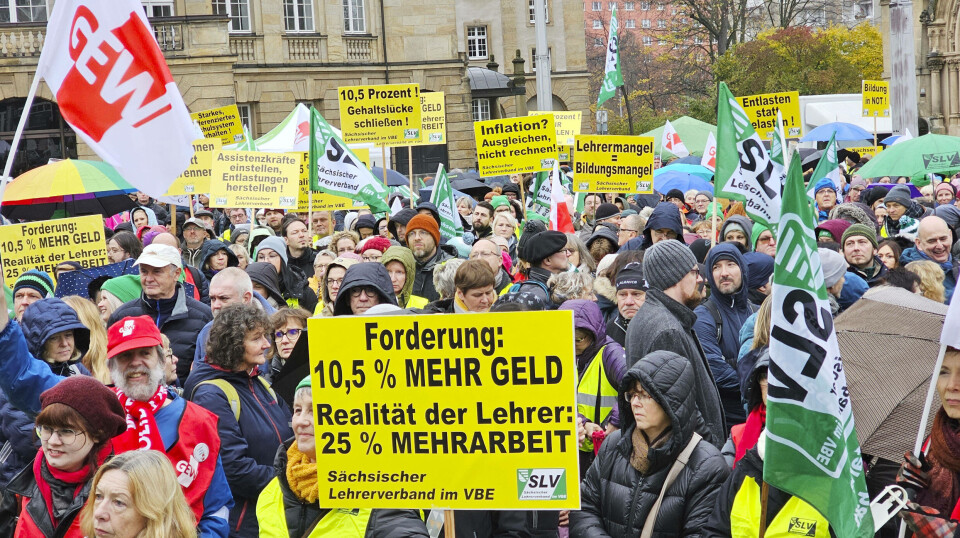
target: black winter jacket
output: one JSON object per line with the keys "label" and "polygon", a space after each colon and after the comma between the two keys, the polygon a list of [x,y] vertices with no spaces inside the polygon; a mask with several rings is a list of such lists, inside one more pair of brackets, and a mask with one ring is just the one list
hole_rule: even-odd
{"label": "black winter jacket", "polygon": [[[650,449],[648,453],[650,469],[644,476],[629,463],[633,448],[632,437],[636,424],[630,404],[619,398],[622,429],[607,437],[581,485],[581,510],[570,513],[570,538],[619,537],[638,537],[654,503],[658,497],[671,466],[693,436],[697,410],[694,392],[695,380],[692,366],[686,359],[672,352],[656,351],[636,363],[625,376],[620,391],[621,395],[638,382],[664,410],[671,422],[671,435],[665,444]],[[729,471],[719,450],[702,439],[693,451],[687,464],[667,490],[654,525],[653,536],[699,536],[708,519],[718,492]]]}
{"label": "black winter jacket", "polygon": [[[461,538],[553,538],[557,536],[559,513],[555,511],[502,511],[480,510],[455,510],[455,537]],[[368,524],[365,538],[425,538],[429,537],[424,520],[420,518],[420,512],[416,510],[397,510],[380,509],[372,511]],[[424,518],[429,513],[429,509],[424,509]]]}
{"label": "black winter jacket", "polygon": [[[182,359],[177,364],[177,374],[181,384],[185,381],[192,363],[189,359],[195,355],[197,337],[203,327],[213,319],[210,307],[185,295],[183,286],[177,283],[176,292],[176,303],[171,313],[159,327],[161,332],[169,338],[174,355]],[[156,321],[158,317],[158,301],[148,299],[144,294],[138,299],[121,305],[110,317],[108,326],[127,316],[141,316],[145,315]]]}
{"label": "black winter jacket", "polygon": [[434,256],[425,262],[416,261],[416,272],[412,294],[426,299],[429,301],[435,301],[439,299],[439,294],[435,288],[433,280],[433,271],[436,266],[454,257],[438,247]]}

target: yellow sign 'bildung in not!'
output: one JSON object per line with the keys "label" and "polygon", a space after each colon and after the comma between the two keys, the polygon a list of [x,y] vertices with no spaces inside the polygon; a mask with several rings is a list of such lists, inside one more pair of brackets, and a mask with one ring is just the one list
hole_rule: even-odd
{"label": "yellow sign 'bildung in not!'", "polygon": [[210,192],[210,178],[212,174],[212,163],[213,153],[222,149],[222,141],[218,138],[209,138],[207,139],[200,139],[193,142],[194,154],[187,169],[170,186],[165,194],[169,196],[184,195],[191,195]]}
{"label": "yellow sign 'bildung in not!'", "polygon": [[4,281],[11,289],[20,275],[30,269],[37,269],[53,275],[56,266],[65,261],[75,261],[86,267],[96,267],[110,263],[107,257],[102,216],[97,215],[77,217],[0,226],[0,254],[3,260],[3,273]]}
{"label": "yellow sign 'bildung in not!'", "polygon": [[222,150],[213,154],[212,173],[209,198],[211,207],[274,208],[297,210],[300,174],[300,153],[271,153],[244,151],[228,151]]}
{"label": "yellow sign 'bildung in not!'", "polygon": [[781,111],[783,124],[783,133],[786,138],[799,138],[803,136],[802,123],[800,112],[799,95],[798,91],[754,95],[736,98],[743,108],[759,137],[767,140],[772,139],[776,124],[777,111]]}
{"label": "yellow sign 'bildung in not!'", "polygon": [[889,81],[862,80],[862,117],[890,117]]}
{"label": "yellow sign 'bildung in not!'", "polygon": [[515,173],[524,173],[551,170],[558,155],[555,120],[552,115],[544,115],[520,117],[474,122],[475,139],[477,148],[479,175],[482,177]]}
{"label": "yellow sign 'bildung in not!'", "polygon": [[573,192],[613,192],[649,194],[653,192],[654,146],[654,137],[604,135],[582,135],[575,138],[575,148],[573,172]]}
{"label": "yellow sign 'bildung in not!'", "polygon": [[544,510],[580,508],[575,386],[577,376],[572,312],[568,311],[368,317],[362,316],[312,318],[307,322],[311,334],[336,334],[338,338],[310,340],[310,365],[320,506],[334,508],[440,508],[500,510]]}
{"label": "yellow sign 'bildung in not!'", "polygon": [[219,138],[223,144],[234,144],[244,141],[243,127],[240,120],[238,108],[236,104],[202,111],[191,114],[191,118],[199,124],[205,138]]}
{"label": "yellow sign 'bildung in not!'", "polygon": [[422,126],[419,84],[391,84],[385,85],[339,87],[338,92],[342,138],[345,143],[370,143],[389,146],[415,145],[420,143],[420,133]]}

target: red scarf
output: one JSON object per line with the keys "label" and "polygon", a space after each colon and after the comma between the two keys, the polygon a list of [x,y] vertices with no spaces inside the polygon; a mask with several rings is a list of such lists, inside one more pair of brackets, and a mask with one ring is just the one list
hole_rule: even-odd
{"label": "red scarf", "polygon": [[750,412],[745,423],[741,439],[736,448],[735,463],[740,461],[748,450],[756,446],[765,424],[766,409],[764,404],[760,404],[755,409]]}
{"label": "red scarf", "polygon": [[[67,485],[75,485],[74,496],[78,495],[88,480],[92,478],[91,465],[86,465],[76,471],[70,472],[59,470],[50,466],[46,462],[42,447],[34,459],[33,470],[36,483],[44,502],[53,527],[57,528],[58,522],[54,517],[51,486],[44,477],[43,469],[47,470],[54,479]],[[112,444],[108,441],[97,455],[97,466],[102,465],[106,459],[112,452]]]}
{"label": "red scarf", "polygon": [[119,401],[126,413],[127,431],[114,439],[114,443],[117,447],[119,453],[136,449],[165,451],[163,443],[154,415],[163,405],[167,398],[167,389],[161,384],[153,396],[146,402],[131,399],[118,388],[115,389]]}

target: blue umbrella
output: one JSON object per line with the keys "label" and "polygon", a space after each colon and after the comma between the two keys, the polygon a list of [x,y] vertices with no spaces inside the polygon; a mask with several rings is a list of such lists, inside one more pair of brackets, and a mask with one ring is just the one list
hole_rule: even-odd
{"label": "blue umbrella", "polygon": [[710,181],[715,174],[707,168],[699,164],[671,163],[671,164],[655,170],[654,175],[655,179],[659,175],[666,173],[675,173],[688,174],[700,177],[705,180]]}
{"label": "blue umbrella", "polygon": [[678,189],[684,192],[689,190],[706,191],[713,193],[714,189],[711,183],[696,175],[671,171],[668,171],[654,176],[654,186],[655,190],[662,193],[666,193],[673,189]]}
{"label": "blue umbrella", "polygon": [[800,139],[801,142],[814,141],[819,141],[828,142],[835,132],[837,141],[872,140],[873,134],[853,124],[842,122],[834,122],[822,125],[812,130],[806,135]]}
{"label": "blue umbrella", "polygon": [[902,135],[892,135],[880,140],[880,144],[887,145],[891,145],[901,138]]}

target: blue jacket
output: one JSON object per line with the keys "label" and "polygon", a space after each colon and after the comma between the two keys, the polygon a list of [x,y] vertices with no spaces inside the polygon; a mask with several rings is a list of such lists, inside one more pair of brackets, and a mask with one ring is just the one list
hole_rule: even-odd
{"label": "blue jacket", "polygon": [[660,202],[653,210],[644,228],[642,237],[633,238],[622,246],[620,250],[644,250],[653,245],[651,234],[651,230],[664,229],[669,229],[675,232],[679,241],[684,242],[683,229],[684,219],[679,209],[673,203],[667,202]]}
{"label": "blue jacket", "polygon": [[239,266],[239,261],[237,257],[227,244],[219,240],[213,239],[208,239],[201,245],[200,252],[200,257],[198,267],[207,279],[212,279],[216,272],[206,267],[207,261],[218,251],[223,250],[227,253],[228,259],[228,267],[235,267]]}
{"label": "blue jacket", "polygon": [[[47,341],[58,333],[73,329],[75,336],[75,346],[84,354],[89,346],[89,331],[79,320],[74,310],[60,299],[48,298],[33,303],[24,312],[21,324],[30,354],[35,357],[39,357]],[[30,416],[11,405],[4,392],[0,392],[0,446],[12,451],[0,467],[0,487],[5,486],[21,470],[32,462],[36,456],[39,444],[34,428],[34,422]],[[92,375],[78,360],[53,364],[40,361],[61,377],[76,375]]]}
{"label": "blue jacket", "polygon": [[[0,388],[12,404],[32,418],[40,412],[40,393],[56,385],[63,378],[54,373],[44,362],[36,359],[29,352],[20,326],[16,321],[12,321],[0,333]],[[233,500],[223,493],[230,490],[223,473],[222,464],[218,461],[217,468],[210,488],[204,498],[204,513],[198,524],[198,533],[201,538],[227,537],[229,530],[226,518],[221,514],[232,507]],[[172,404],[157,413],[156,417],[164,445],[170,447],[176,440],[170,438],[170,431],[176,432],[182,413],[174,413],[175,408]],[[170,391],[167,396],[175,403],[178,398],[175,392]]]}
{"label": "blue jacket", "polygon": [[[736,246],[728,243],[722,243],[711,249],[706,260],[706,277],[712,291],[708,301],[717,307],[722,324],[721,337],[718,342],[716,321],[706,305],[700,305],[695,310],[697,317],[694,328],[705,354],[721,397],[727,425],[743,423],[746,419],[740,399],[739,380],[735,367],[740,348],[740,330],[753,312],[748,299],[748,289],[746,284],[749,278],[747,266]],[[743,285],[731,295],[720,294],[712,276],[712,267],[721,259],[733,260],[740,268]]]}
{"label": "blue jacket", "polygon": [[[244,372],[230,372],[217,368],[206,362],[198,363],[188,377],[184,387],[184,396],[217,415],[221,446],[220,453],[226,475],[235,502],[230,514],[231,536],[257,537],[259,530],[256,517],[256,503],[261,491],[275,477],[274,460],[278,447],[294,435],[290,425],[292,414],[286,403],[272,394],[257,377]],[[240,413],[238,422],[223,391],[214,385],[199,383],[215,379],[224,379],[236,389],[240,402]]]}
{"label": "blue jacket", "polygon": [[[198,334],[195,347],[195,353],[193,357],[194,367],[198,363],[202,362],[206,352],[206,345],[213,322],[212,320],[202,327]],[[269,316],[277,310],[271,306],[268,301],[261,296],[258,292],[254,291],[253,296],[260,304],[263,308],[264,312]],[[269,371],[269,364],[265,367],[261,368],[261,372]]]}
{"label": "blue jacket", "polygon": [[[947,262],[939,264],[943,270],[945,275],[943,284],[945,288],[946,303],[949,304],[960,272],[960,267],[951,255]],[[910,262],[923,260],[934,261],[914,246],[903,251],[900,258],[901,265],[904,265]]]}

